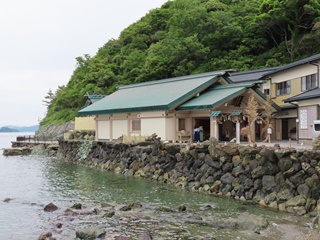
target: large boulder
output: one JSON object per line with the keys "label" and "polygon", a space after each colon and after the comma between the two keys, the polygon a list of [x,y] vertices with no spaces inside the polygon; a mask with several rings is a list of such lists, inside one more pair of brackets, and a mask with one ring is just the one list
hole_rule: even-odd
{"label": "large boulder", "polygon": [[240,215],[236,220],[238,228],[238,229],[243,230],[251,230],[257,232],[258,232],[261,230],[265,229],[269,226],[269,222],[264,217],[256,216],[248,213],[244,213]]}
{"label": "large boulder", "polygon": [[52,239],[51,236],[52,238],[52,232],[47,232],[43,233],[39,236],[38,240],[45,240],[49,238]]}
{"label": "large boulder", "polygon": [[259,166],[252,171],[252,176],[254,179],[263,177],[268,171],[267,167],[263,166]]}
{"label": "large boulder", "polygon": [[290,207],[305,206],[306,202],[306,198],[301,195],[298,195],[293,198],[289,199],[286,203],[286,207]]}
{"label": "large boulder", "polygon": [[219,140],[215,139],[217,138],[212,137],[211,139],[210,137],[210,141],[208,149],[210,154],[213,156],[217,155],[216,154],[217,145],[219,145]]}
{"label": "large boulder", "polygon": [[221,178],[221,182],[224,184],[232,184],[232,183],[234,179],[234,177],[230,174],[232,173],[228,173],[224,174]]}
{"label": "large boulder", "polygon": [[274,151],[274,149],[270,150],[272,149],[263,148],[260,152],[260,155],[265,158],[270,162],[275,163],[279,160],[278,159]]}
{"label": "large boulder", "polygon": [[281,158],[278,163],[278,165],[281,171],[284,172],[288,170],[292,167],[293,163],[291,158],[289,157],[284,157],[286,158]]}
{"label": "large boulder", "polygon": [[40,126],[38,130],[38,131],[35,132],[35,137],[40,141],[56,140],[63,139],[65,133],[69,132],[70,130],[74,130],[74,122],[70,121],[71,122],[67,122],[60,125],[56,125],[54,124],[47,126]]}
{"label": "large boulder", "polygon": [[13,148],[5,149],[3,150],[3,154],[4,156],[8,156],[25,155],[29,155],[31,152],[31,148],[26,147],[23,147],[19,148]]}
{"label": "large boulder", "polygon": [[44,208],[44,211],[51,212],[55,211],[59,208],[57,206],[52,203],[47,204]]}
{"label": "large boulder", "polygon": [[91,240],[97,239],[98,238],[102,238],[106,233],[103,229],[99,227],[93,226],[94,227],[90,227],[86,228],[76,231],[76,237],[80,239]]}
{"label": "large boulder", "polygon": [[262,191],[267,194],[268,194],[274,191],[276,187],[276,184],[275,177],[271,175],[265,175],[264,177],[263,175],[262,182]]}

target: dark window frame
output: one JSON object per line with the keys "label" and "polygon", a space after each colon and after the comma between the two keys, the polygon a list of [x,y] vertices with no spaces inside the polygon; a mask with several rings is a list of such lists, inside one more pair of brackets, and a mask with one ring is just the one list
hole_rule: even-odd
{"label": "dark window frame", "polygon": [[315,74],[311,74],[306,76],[301,77],[301,91],[307,91],[311,89],[317,88],[319,84],[318,83],[318,76],[315,72]]}
{"label": "dark window frame", "polygon": [[291,93],[291,80],[286,81],[282,82],[276,84],[277,87],[276,92],[277,96],[283,95],[287,95]]}
{"label": "dark window frame", "polygon": [[132,132],[140,132],[141,130],[141,119],[132,119],[131,122],[131,128]]}

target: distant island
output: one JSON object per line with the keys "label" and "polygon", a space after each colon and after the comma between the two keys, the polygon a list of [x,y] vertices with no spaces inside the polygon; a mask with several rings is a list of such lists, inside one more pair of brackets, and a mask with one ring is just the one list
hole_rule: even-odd
{"label": "distant island", "polygon": [[0,132],[20,132],[16,129],[14,129],[6,127],[1,127],[0,130]]}
{"label": "distant island", "polygon": [[8,126],[4,126],[0,128],[0,132],[34,132],[38,130],[39,128],[39,126],[38,125],[30,126],[26,127],[28,126],[23,126],[23,127],[7,125]]}

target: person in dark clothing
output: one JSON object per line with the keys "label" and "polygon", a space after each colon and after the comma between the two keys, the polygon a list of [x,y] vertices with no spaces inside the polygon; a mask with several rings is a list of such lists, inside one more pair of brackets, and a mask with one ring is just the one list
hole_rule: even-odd
{"label": "person in dark clothing", "polygon": [[196,126],[195,125],[194,132],[194,142],[199,142],[199,128]]}

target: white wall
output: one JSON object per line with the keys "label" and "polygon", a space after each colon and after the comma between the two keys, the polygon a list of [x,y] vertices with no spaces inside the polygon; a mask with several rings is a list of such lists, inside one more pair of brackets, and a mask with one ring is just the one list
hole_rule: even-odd
{"label": "white wall", "polygon": [[98,140],[105,140],[110,138],[110,122],[105,120],[106,121],[97,121],[97,136]]}
{"label": "white wall", "polygon": [[161,140],[166,140],[166,120],[163,116],[163,118],[149,118],[141,119],[141,135],[146,135],[148,136],[154,134],[152,133],[156,133],[159,136],[157,137],[161,137]]}
{"label": "white wall", "polygon": [[[299,107],[299,116],[301,110],[307,110],[307,128],[303,129],[301,129],[301,120],[300,118],[299,127],[299,139],[312,139],[313,125],[313,121],[316,120],[317,120],[318,112],[318,106],[307,106],[305,107]],[[300,115],[299,118],[301,117]]]}
{"label": "white wall", "polygon": [[112,131],[113,129],[112,135],[113,139],[117,139],[123,135],[127,135],[128,129],[128,120],[113,120],[112,123]]}
{"label": "white wall", "polygon": [[320,98],[315,98],[317,99],[309,99],[301,101],[299,101],[299,107],[306,106],[315,105],[319,106],[320,104]]}
{"label": "white wall", "polygon": [[281,82],[294,79],[299,78],[303,76],[307,76],[308,75],[317,73],[317,66],[315,66],[310,64],[307,64],[293,68],[291,68],[285,71],[277,73],[272,76],[272,82],[275,83]]}
{"label": "white wall", "polygon": [[[173,138],[172,133],[173,135],[173,126],[174,128],[173,123],[174,125],[172,118],[166,118],[165,121],[166,129],[165,138],[162,140],[172,140]],[[176,120],[176,129],[178,132],[178,117]]]}

